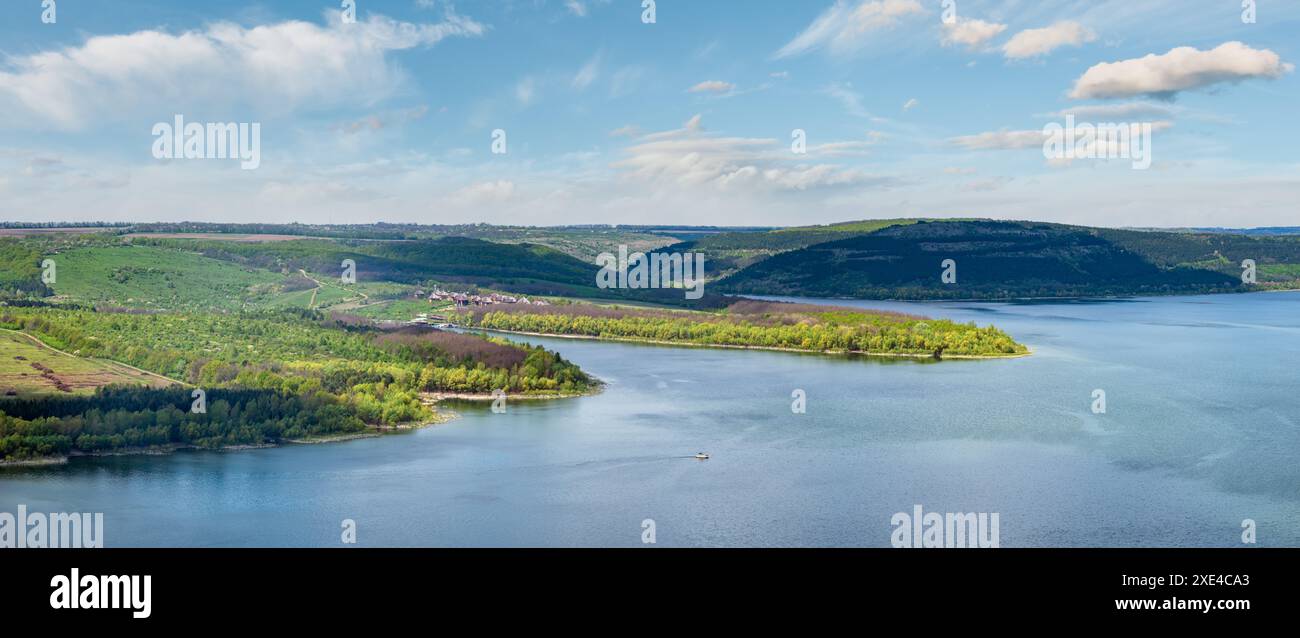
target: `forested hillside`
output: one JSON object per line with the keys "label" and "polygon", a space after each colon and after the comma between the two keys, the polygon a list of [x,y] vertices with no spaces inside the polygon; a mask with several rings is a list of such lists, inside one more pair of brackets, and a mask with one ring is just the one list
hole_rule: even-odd
{"label": "forested hillside", "polygon": [[[89,311],[46,307],[0,307],[0,327],[29,334],[50,347],[74,356],[119,361],[205,391],[212,409],[204,415],[172,419],[164,415],[191,408],[191,400],[177,401],[163,390],[140,387],[110,389],[76,400],[61,391],[26,393],[0,401],[0,413],[11,417],[0,430],[0,460],[118,447],[158,444],[158,436],[171,444],[236,445],[276,443],[280,440],[360,431],[369,426],[389,426],[431,419],[434,414],[419,400],[422,392],[489,393],[497,389],[513,394],[578,394],[590,390],[596,382],[557,354],[542,349],[430,329],[378,330],[365,321],[304,310],[271,312],[190,314]],[[244,400],[270,405],[265,412],[245,413]],[[0,387],[12,380],[0,377]]]}
{"label": "forested hillside", "polygon": [[[820,244],[770,257],[717,283],[717,288],[736,293],[838,297],[922,299],[957,298],[988,299],[1023,297],[1228,292],[1242,289],[1240,277],[1167,260],[1159,264],[1138,251],[1152,252],[1173,234],[1163,233],[1128,235],[1124,244],[1107,236],[1107,231],[1045,223],[977,221],[921,221],[914,224],[893,226],[865,235]],[[943,262],[951,258],[955,264],[955,283],[942,282]]]}

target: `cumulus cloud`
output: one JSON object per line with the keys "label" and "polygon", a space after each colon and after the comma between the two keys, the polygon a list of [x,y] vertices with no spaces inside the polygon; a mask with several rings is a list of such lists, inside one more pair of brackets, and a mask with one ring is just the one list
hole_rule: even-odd
{"label": "cumulus cloud", "polygon": [[918,0],[861,0],[855,4],[844,0],[837,0],[835,4],[823,12],[806,28],[793,39],[776,52],[775,57],[782,58],[799,55],[822,48],[828,49],[831,53],[840,55],[853,52],[860,48],[871,32],[893,26],[905,17],[926,13]]}
{"label": "cumulus cloud", "polygon": [[1006,29],[1007,25],[976,19],[959,19],[951,23],[945,23],[943,29],[942,42],[945,46],[952,45],[963,45],[972,49],[981,47]]}
{"label": "cumulus cloud", "polygon": [[0,110],[20,125],[33,122],[63,130],[78,130],[96,121],[163,104],[167,111],[216,105],[247,105],[275,115],[306,105],[372,104],[393,93],[405,79],[405,74],[388,59],[389,52],[433,45],[449,37],[475,37],[484,33],[486,26],[449,12],[443,22],[413,24],[375,15],[352,24],[343,24],[337,11],[328,11],[325,26],[296,20],[248,28],[227,21],[176,34],[153,29],[129,34],[90,37],[81,45],[8,58],[0,73]]}
{"label": "cumulus cloud", "polygon": [[1282,62],[1277,53],[1266,49],[1254,49],[1240,42],[1232,41],[1204,51],[1189,47],[1178,47],[1162,55],[1150,54],[1144,57],[1094,65],[1077,79],[1069,97],[1079,99],[1096,98],[1100,99],[1129,97],[1143,95],[1169,99],[1181,91],[1203,88],[1226,82],[1237,82],[1252,78],[1276,78],[1294,70],[1294,65]]}
{"label": "cumulus cloud", "polygon": [[1021,59],[1044,55],[1062,46],[1079,46],[1086,42],[1096,41],[1097,35],[1076,21],[1058,21],[1047,27],[1020,31],[1001,47],[1006,58]]}
{"label": "cumulus cloud", "polygon": [[732,91],[736,88],[734,84],[727,82],[718,80],[702,81],[690,88],[688,92],[697,93],[728,93]]}
{"label": "cumulus cloud", "polygon": [[[703,132],[698,114],[679,129],[644,136],[626,150],[626,157],[614,163],[615,167],[626,171],[627,176],[645,183],[667,183],[679,188],[700,188],[720,190],[760,188],[775,190],[801,191],[828,187],[882,185],[890,183],[890,179],[834,164],[804,162],[778,139],[727,137]],[[834,155],[864,149],[870,142],[842,142],[810,147],[809,154]]]}

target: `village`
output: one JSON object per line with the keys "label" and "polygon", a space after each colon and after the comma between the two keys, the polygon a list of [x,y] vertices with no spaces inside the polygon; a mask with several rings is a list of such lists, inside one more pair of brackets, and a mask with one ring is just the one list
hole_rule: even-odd
{"label": "village", "polygon": [[[426,300],[435,309],[444,307],[445,302],[451,302],[454,309],[509,304],[518,304],[540,306],[551,305],[543,299],[532,300],[522,296],[518,297],[496,293],[476,294],[448,291],[435,287],[433,291],[428,293],[421,289],[416,289],[411,293],[411,297],[418,300]],[[389,320],[379,321],[380,325],[394,326],[399,325],[426,325],[441,329],[446,329],[454,327],[452,323],[447,323],[447,316],[426,312],[417,314],[412,320],[400,322]]]}
{"label": "village", "polygon": [[[517,297],[495,293],[490,293],[482,295],[445,291],[435,287],[433,291],[427,295],[430,304],[440,301],[452,301],[456,307],[484,306],[500,304],[550,305],[545,300],[539,299],[533,302],[526,297]],[[416,296],[423,296],[423,290],[416,290]]]}

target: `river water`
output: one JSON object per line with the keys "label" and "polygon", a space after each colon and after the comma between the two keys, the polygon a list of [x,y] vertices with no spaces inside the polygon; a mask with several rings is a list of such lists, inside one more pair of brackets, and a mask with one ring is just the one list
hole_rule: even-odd
{"label": "river water", "polygon": [[[169,456],[76,459],[64,466],[0,469],[0,510],[104,512],[106,546],[339,546],[342,520],[354,520],[360,546],[641,546],[644,520],[653,520],[656,544],[679,546],[888,546],[895,512],[997,512],[1000,546],[1240,546],[1243,519],[1255,520],[1259,546],[1300,546],[1300,383],[1300,293],[1255,294],[1050,303],[920,303],[799,300],[895,310],[998,326],[1035,351],[1031,357],[1005,360],[927,362],[518,337],[553,348],[609,383],[601,395],[550,402],[509,402],[501,415],[482,405],[455,405],[462,418],[424,430],[351,442],[231,452],[186,452]],[[806,393],[806,413],[792,412],[793,391]],[[1095,389],[1105,391],[1105,413],[1093,413]],[[700,450],[712,454],[705,462],[690,457]]]}

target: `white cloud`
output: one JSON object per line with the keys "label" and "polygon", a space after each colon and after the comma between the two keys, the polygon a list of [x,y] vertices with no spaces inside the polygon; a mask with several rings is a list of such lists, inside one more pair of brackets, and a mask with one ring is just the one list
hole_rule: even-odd
{"label": "white cloud", "polygon": [[575,15],[581,17],[585,17],[588,12],[586,7],[580,0],[566,0],[565,5],[568,10]]}
{"label": "white cloud", "polygon": [[[973,151],[995,150],[1042,149],[1049,136],[1042,130],[1001,130],[981,133],[974,135],[951,138],[948,143]],[[1108,153],[1110,157],[1129,157],[1132,153],[1134,144],[1141,144],[1139,139],[1104,136],[1094,128],[1091,133],[1079,128],[1086,125],[1097,126],[1090,122],[1076,122],[1072,140],[1066,138],[1065,143],[1078,150],[1081,156],[1089,154],[1095,148],[1104,155]],[[1145,122],[1150,125],[1152,133],[1167,130],[1173,126],[1172,122],[1166,121]],[[1068,166],[1072,163],[1070,159],[1048,159],[1048,166]]]}
{"label": "white cloud", "polygon": [[[812,164],[804,161],[805,157],[792,153],[781,141],[767,138],[725,137],[703,133],[698,114],[680,129],[647,135],[625,150],[626,157],[613,165],[627,172],[628,177],[644,183],[667,183],[677,188],[713,190],[745,190],[755,188],[783,191],[801,191],[829,187],[882,185],[891,183],[891,179],[832,164]],[[870,142],[838,142],[809,148],[809,155],[821,152],[826,155],[859,150]]]}
{"label": "white cloud", "polygon": [[728,93],[735,90],[735,85],[728,82],[718,80],[702,81],[690,88],[688,92],[697,93]]}
{"label": "white cloud", "polygon": [[1079,46],[1086,42],[1096,41],[1097,37],[1095,33],[1076,21],[1058,21],[1047,27],[1020,31],[1001,47],[1006,58],[1019,59],[1044,55],[1062,46]]}
{"label": "white cloud", "polygon": [[915,98],[910,98],[903,104],[902,108],[905,112],[919,105],[919,101]]}
{"label": "white cloud", "polygon": [[1202,88],[1225,82],[1237,82],[1252,78],[1276,78],[1293,70],[1295,65],[1282,62],[1277,54],[1270,50],[1256,50],[1240,42],[1231,41],[1205,51],[1189,47],[1178,47],[1162,55],[1150,54],[1144,57],[1094,65],[1077,79],[1069,97],[1078,99],[1097,98],[1119,98],[1143,95],[1170,97],[1181,91]]}
{"label": "white cloud", "polygon": [[1006,29],[1007,25],[976,19],[959,19],[952,23],[945,23],[943,27],[942,43],[946,46],[960,44],[972,49],[979,48]]}
{"label": "white cloud", "polygon": [[321,107],[343,104],[373,104],[394,92],[405,81],[405,74],[387,59],[388,52],[432,45],[446,38],[480,36],[487,28],[473,20],[450,13],[440,24],[411,24],[376,15],[352,24],[342,24],[337,11],[326,11],[328,25],[291,21],[248,28],[225,21],[178,34],[150,30],[124,35],[94,36],[77,46],[8,58],[5,70],[0,70],[0,108],[11,125],[39,124],[70,131],[146,108],[168,112],[217,105],[249,105],[269,114],[284,114],[302,106]]}
{"label": "white cloud", "polygon": [[776,52],[775,58],[783,58],[802,54],[825,47],[833,54],[841,55],[853,52],[861,47],[871,31],[894,26],[904,17],[926,13],[918,0],[860,0],[855,6],[845,0],[837,0],[835,4],[821,14],[802,32]]}

